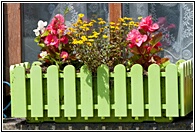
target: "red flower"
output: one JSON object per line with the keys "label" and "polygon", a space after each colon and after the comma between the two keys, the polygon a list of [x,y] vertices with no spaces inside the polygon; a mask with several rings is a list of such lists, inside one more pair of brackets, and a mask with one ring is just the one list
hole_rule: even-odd
{"label": "red flower", "polygon": [[44,43],[48,45],[47,46],[51,45],[56,47],[57,49],[59,45],[59,41],[57,37],[57,36],[49,34],[46,38],[45,37]]}
{"label": "red flower", "polygon": [[68,42],[68,38],[65,36],[63,36],[60,40],[60,42],[64,43],[62,44],[67,44]]}

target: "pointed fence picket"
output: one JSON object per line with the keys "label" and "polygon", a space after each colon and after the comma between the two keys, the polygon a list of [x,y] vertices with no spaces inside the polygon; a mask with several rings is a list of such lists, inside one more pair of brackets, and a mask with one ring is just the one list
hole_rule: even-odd
{"label": "pointed fence picket", "polygon": [[[12,65],[10,68],[11,96],[11,113],[12,117],[26,117],[28,122],[41,122],[45,121],[68,122],[131,122],[154,121],[171,121],[173,117],[179,117],[184,116],[193,110],[192,106],[193,102],[193,81],[192,61],[190,60],[179,64],[179,66],[172,64],[167,65],[165,72],[161,72],[159,66],[155,64],[150,65],[148,69],[148,75],[143,75],[143,69],[141,65],[137,64],[132,67],[130,72],[126,72],[126,69],[124,65],[120,64],[114,67],[114,72],[109,72],[109,68],[105,65],[101,65],[97,70],[97,76],[92,76],[92,73],[88,70],[87,66],[81,66],[80,73],[76,73],[75,67],[71,65],[68,65],[64,68],[63,73],[59,73],[57,66],[49,66],[46,73],[42,73],[41,68],[37,62],[32,64],[31,69],[29,63],[23,63],[16,65]],[[30,74],[25,73],[25,68],[30,68]]]}

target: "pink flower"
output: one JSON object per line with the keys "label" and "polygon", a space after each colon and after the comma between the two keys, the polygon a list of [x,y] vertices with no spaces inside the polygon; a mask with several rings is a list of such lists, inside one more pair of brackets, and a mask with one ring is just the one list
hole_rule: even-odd
{"label": "pink flower", "polygon": [[134,47],[132,46],[137,45],[139,48],[142,44],[142,43],[146,41],[147,39],[147,35],[144,35],[140,34],[140,32],[138,30],[134,29],[130,32],[129,33],[127,36],[127,40],[131,41],[131,47]]}
{"label": "pink flower", "polygon": [[51,34],[56,34],[54,35],[58,34],[62,35],[63,34],[65,29],[67,28],[64,23],[64,17],[60,14],[59,14],[55,15],[55,16],[52,20],[50,24],[48,25],[47,30],[49,30]]}
{"label": "pink flower", "polygon": [[156,23],[155,23],[151,26],[150,26],[148,30],[151,32],[155,31],[155,30],[159,29],[159,25]]}
{"label": "pink flower", "polygon": [[170,24],[168,27],[168,29],[171,29],[176,27],[175,24]]}
{"label": "pink flower", "polygon": [[62,44],[67,44],[68,42],[68,38],[65,36],[63,36],[60,40],[60,42],[64,43]]}
{"label": "pink flower", "polygon": [[48,45],[47,46],[51,45],[56,47],[57,48],[58,48],[59,42],[58,38],[57,37],[57,36],[49,34],[46,38],[45,37],[44,43]]}
{"label": "pink flower", "polygon": [[152,24],[152,17],[150,16],[145,17],[147,18],[143,18],[139,24],[139,25],[138,29],[142,29],[146,31],[148,31],[149,28]]}
{"label": "pink flower", "polygon": [[152,18],[152,16],[148,16],[145,18],[143,18],[139,24],[139,25],[138,29],[142,29],[147,32],[148,31],[153,32],[158,29],[159,29],[159,25],[157,23],[151,24],[153,23]]}
{"label": "pink flower", "polygon": [[62,52],[61,52],[60,56],[63,60],[64,62],[68,57],[68,53],[64,51]]}
{"label": "pink flower", "polygon": [[56,14],[54,18],[53,17],[52,21],[59,21],[60,23],[64,23],[65,20],[64,19],[63,15],[59,14]]}
{"label": "pink flower", "polygon": [[158,20],[157,24],[158,23],[160,25],[167,23],[166,22],[166,18],[164,17],[159,17]]}

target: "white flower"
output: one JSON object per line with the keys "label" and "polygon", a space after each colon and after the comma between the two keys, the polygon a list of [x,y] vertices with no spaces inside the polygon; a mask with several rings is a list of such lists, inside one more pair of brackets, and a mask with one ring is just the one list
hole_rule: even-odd
{"label": "white flower", "polygon": [[37,29],[32,30],[34,31],[36,36],[39,36],[40,34],[40,30],[41,32],[42,33],[43,33],[45,29],[45,27],[47,24],[46,20],[44,23],[42,20],[40,20],[38,21],[38,25]]}
{"label": "white flower", "polygon": [[42,51],[40,54],[41,57],[44,58],[47,56],[47,52],[46,51]]}
{"label": "white flower", "polygon": [[36,36],[39,36],[40,34],[40,33],[39,29],[35,29],[32,31],[34,31]]}

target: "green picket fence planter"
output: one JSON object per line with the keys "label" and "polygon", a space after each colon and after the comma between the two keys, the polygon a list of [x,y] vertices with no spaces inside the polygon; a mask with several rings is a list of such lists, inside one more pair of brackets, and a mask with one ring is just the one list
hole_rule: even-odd
{"label": "green picket fence planter", "polygon": [[26,74],[25,68],[30,68],[30,63],[23,63],[10,66],[11,98],[11,113],[12,117],[25,117],[28,122],[42,122],[46,121],[65,122],[141,122],[145,121],[170,122],[176,117],[183,117],[193,110],[193,98],[192,61],[190,60],[182,63],[178,66],[174,64],[169,64],[166,68],[165,72],[160,72],[160,67],[155,64],[151,65],[148,70],[148,76],[143,75],[143,69],[141,65],[137,64],[132,67],[130,72],[126,72],[125,66],[120,64],[114,67],[114,72],[110,72],[107,66],[103,65],[98,68],[96,77],[92,76],[90,71],[88,71],[86,66],[81,67],[80,73],[77,73],[74,67],[70,65],[66,66],[63,73],[60,74],[56,66],[51,66],[47,68],[47,73],[43,74],[40,66],[33,64],[31,67],[30,74]]}

